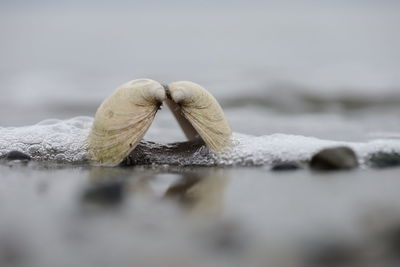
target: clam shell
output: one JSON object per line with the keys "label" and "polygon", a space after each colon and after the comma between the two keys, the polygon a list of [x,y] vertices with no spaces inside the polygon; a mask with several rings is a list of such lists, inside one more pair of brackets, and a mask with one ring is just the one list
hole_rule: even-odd
{"label": "clam shell", "polygon": [[221,152],[232,145],[232,141],[231,137],[232,133],[231,129],[221,107],[215,98],[205,89],[199,85],[192,82],[185,81],[173,82],[167,86],[167,93],[168,99],[165,101],[177,119],[185,134],[190,141],[200,137],[212,151],[217,153]]}
{"label": "clam shell", "polygon": [[152,122],[162,102],[166,97],[164,88],[159,83],[149,79],[139,79],[125,83],[115,90],[113,94],[106,99],[97,110],[91,130],[88,137],[88,147],[89,157],[94,161],[101,165],[108,166],[115,166],[122,162],[125,157],[134,149],[145,134]]}

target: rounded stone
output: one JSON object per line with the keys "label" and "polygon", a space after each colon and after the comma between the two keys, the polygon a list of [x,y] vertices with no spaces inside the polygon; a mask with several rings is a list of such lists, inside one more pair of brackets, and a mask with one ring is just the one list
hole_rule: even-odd
{"label": "rounded stone", "polygon": [[377,152],[379,153],[372,154],[370,158],[368,163],[371,167],[378,168],[386,168],[400,166],[400,154],[396,153]]}
{"label": "rounded stone", "polygon": [[311,158],[310,165],[311,169],[322,171],[339,170],[347,170],[355,168],[358,166],[358,160],[356,155],[354,151],[349,147],[341,146],[342,147],[337,147],[324,149],[320,151]]}
{"label": "rounded stone", "polygon": [[31,160],[31,157],[28,155],[22,152],[18,151],[10,151],[10,152],[6,154],[5,159],[10,161],[15,160],[20,160],[27,161]]}

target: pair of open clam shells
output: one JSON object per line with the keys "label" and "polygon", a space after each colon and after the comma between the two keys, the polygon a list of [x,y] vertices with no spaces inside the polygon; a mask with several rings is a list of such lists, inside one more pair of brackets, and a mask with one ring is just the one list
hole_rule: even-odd
{"label": "pair of open clam shells", "polygon": [[165,102],[174,115],[189,141],[200,139],[215,153],[219,153],[231,145],[231,129],[218,102],[209,92],[199,85],[188,81],[173,82],[166,87],[155,81],[148,79],[138,79],[123,84],[101,104],[96,113],[92,128],[88,137],[88,150],[90,159],[102,165],[109,166],[115,166],[122,162],[135,148],[145,135],[162,103]]}

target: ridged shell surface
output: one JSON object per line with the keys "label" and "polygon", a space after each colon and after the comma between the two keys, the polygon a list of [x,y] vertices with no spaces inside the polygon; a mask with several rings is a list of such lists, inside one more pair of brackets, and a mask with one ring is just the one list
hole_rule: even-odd
{"label": "ridged shell surface", "polygon": [[196,83],[185,81],[179,81],[168,85],[169,94],[172,101],[176,103],[179,106],[181,114],[193,127],[209,148],[216,153],[221,152],[232,145],[232,141],[231,137],[232,133],[231,129],[221,107],[215,98],[205,89]]}
{"label": "ridged shell surface", "polygon": [[94,162],[104,166],[114,166],[119,164],[137,145],[143,137],[150,126],[162,102],[166,97],[164,88],[159,83],[149,79],[139,79],[125,83],[115,90],[113,94],[106,99],[97,110],[91,130],[88,137],[88,148],[89,156]]}

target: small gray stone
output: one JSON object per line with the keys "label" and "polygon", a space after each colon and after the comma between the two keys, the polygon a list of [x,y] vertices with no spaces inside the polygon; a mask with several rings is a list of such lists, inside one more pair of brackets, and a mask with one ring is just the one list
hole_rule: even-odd
{"label": "small gray stone", "polygon": [[374,154],[369,158],[369,162],[368,162],[371,167],[378,168],[386,168],[400,166],[400,154],[396,153],[379,152]]}
{"label": "small gray stone", "polygon": [[310,167],[315,170],[323,171],[338,170],[347,170],[355,168],[358,166],[358,162],[357,157],[355,153],[351,148],[342,146],[344,147],[337,147],[324,149],[319,152],[313,156],[310,162]]}
{"label": "small gray stone", "polygon": [[31,160],[31,157],[28,155],[22,152],[18,151],[12,151],[8,153],[7,153],[5,157],[7,161],[8,160],[10,161],[14,160],[18,160],[27,161]]}

